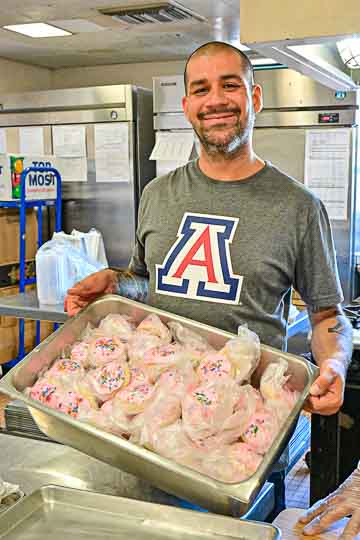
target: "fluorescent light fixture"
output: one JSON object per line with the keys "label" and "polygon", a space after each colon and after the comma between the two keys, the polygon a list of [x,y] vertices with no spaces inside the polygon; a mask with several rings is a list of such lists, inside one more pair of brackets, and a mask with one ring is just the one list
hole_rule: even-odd
{"label": "fluorescent light fixture", "polygon": [[9,30],[28,36],[34,38],[55,37],[68,36],[73,34],[67,31],[45,23],[27,23],[25,24],[21,24],[4,26],[3,28]]}
{"label": "fluorescent light fixture", "polygon": [[270,58],[250,58],[251,64],[254,65],[271,65],[278,64],[278,62],[277,61]]}
{"label": "fluorescent light fixture", "polygon": [[352,69],[360,69],[360,38],[350,38],[337,42],[337,47],[342,60],[346,66]]}

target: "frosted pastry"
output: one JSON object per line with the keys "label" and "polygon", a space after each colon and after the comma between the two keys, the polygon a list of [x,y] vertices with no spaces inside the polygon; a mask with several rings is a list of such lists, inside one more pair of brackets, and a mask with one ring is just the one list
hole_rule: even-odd
{"label": "frosted pastry", "polygon": [[82,341],[73,345],[71,349],[71,353],[70,355],[71,359],[83,365],[87,365],[88,361],[89,346],[89,342]]}
{"label": "frosted pastry", "polygon": [[144,411],[147,405],[150,403],[154,396],[155,387],[149,382],[147,378],[141,370],[131,369],[131,379],[129,384],[124,389],[119,391],[114,398],[126,415],[134,415]]}
{"label": "frosted pastry", "polygon": [[203,439],[216,434],[220,431],[224,422],[232,413],[236,397],[229,390],[229,386],[221,381],[213,381],[215,382],[202,384],[194,389],[190,389],[185,395],[182,401],[182,415],[184,428],[188,436],[194,441]]}
{"label": "frosted pastry", "polygon": [[29,392],[29,396],[33,399],[38,401],[52,408],[57,408],[59,401],[59,388],[57,384],[51,383],[45,379],[41,379],[36,382],[34,386],[30,388]]}
{"label": "frosted pastry", "polygon": [[274,412],[280,422],[283,422],[289,415],[299,397],[299,393],[291,388],[288,382],[290,376],[287,372],[288,368],[288,362],[283,358],[279,357],[277,360],[268,364],[263,373],[260,380],[260,391],[265,401],[266,407]]}
{"label": "frosted pastry", "polygon": [[243,441],[245,442],[259,454],[265,454],[271,446],[278,432],[279,428],[278,422],[276,416],[264,408],[264,409],[257,412],[251,417],[246,428],[242,436]]}
{"label": "frosted pastry", "polygon": [[76,392],[72,391],[64,391],[59,394],[59,402],[56,409],[76,419],[80,412],[88,411],[95,407],[95,404],[90,401],[80,394]]}
{"label": "frosted pastry", "polygon": [[186,354],[180,345],[176,344],[169,344],[152,348],[146,351],[144,354],[142,366],[145,372],[148,376],[151,382],[155,382],[163,372],[180,364],[186,360]]}
{"label": "frosted pastry", "polygon": [[129,340],[128,345],[128,350],[129,362],[133,367],[138,366],[142,367],[144,360],[145,353],[151,349],[158,347],[162,345],[160,338],[145,332],[138,332],[136,331]]}
{"label": "frosted pastry", "polygon": [[77,361],[73,359],[68,359],[62,358],[55,361],[51,368],[47,372],[47,378],[60,378],[69,376],[76,375],[84,376],[85,372],[84,368],[81,362]]}
{"label": "frosted pastry", "polygon": [[123,361],[127,361],[127,354],[125,345],[120,340],[114,336],[112,337],[99,337],[94,339],[89,346],[89,362],[91,367],[96,368],[100,367],[115,360]]}
{"label": "frosted pastry", "polygon": [[197,371],[200,380],[206,381],[210,381],[216,379],[231,377],[232,378],[235,374],[235,370],[233,365],[231,361],[224,355],[217,352],[206,354],[200,362]]}
{"label": "frosted pastry", "polygon": [[244,443],[237,443],[232,445],[218,448],[206,455],[203,460],[201,466],[202,471],[214,478],[221,481],[234,483],[243,481],[251,476],[257,469],[261,462],[262,457],[254,452],[251,447]]}
{"label": "frosted pastry", "polygon": [[193,362],[195,366],[198,364],[203,357],[211,352],[215,352],[206,339],[200,335],[188,328],[187,328],[180,323],[175,321],[169,321],[168,326],[174,339],[191,353]]}
{"label": "frosted pastry", "polygon": [[114,314],[109,314],[100,322],[99,329],[101,331],[107,336],[110,337],[115,336],[119,338],[122,342],[127,343],[135,330],[135,324],[132,318],[126,315]]}
{"label": "frosted pastry", "polygon": [[251,375],[255,370],[259,362],[261,353],[260,348],[260,342],[259,337],[245,326],[241,326],[238,330],[238,336],[229,340],[221,350],[220,353],[226,356],[231,362],[235,369],[235,378],[238,383],[250,382]]}
{"label": "frosted pastry", "polygon": [[88,382],[94,396],[102,402],[110,399],[121,389],[126,387],[130,380],[130,371],[126,362],[116,361],[108,363],[101,367],[89,372],[87,378]]}
{"label": "frosted pastry", "polygon": [[163,345],[171,342],[171,333],[167,327],[156,314],[150,314],[139,324],[137,328],[137,332],[147,333],[160,339]]}

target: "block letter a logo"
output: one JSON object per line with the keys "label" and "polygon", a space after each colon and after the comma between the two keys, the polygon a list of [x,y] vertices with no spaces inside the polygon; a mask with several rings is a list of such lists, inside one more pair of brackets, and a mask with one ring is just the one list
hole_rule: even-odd
{"label": "block letter a logo", "polygon": [[162,265],[156,265],[156,293],[214,302],[237,304],[239,300],[243,277],[233,274],[229,248],[238,224],[238,219],[200,214],[185,213],[179,228],[176,241],[168,252]]}

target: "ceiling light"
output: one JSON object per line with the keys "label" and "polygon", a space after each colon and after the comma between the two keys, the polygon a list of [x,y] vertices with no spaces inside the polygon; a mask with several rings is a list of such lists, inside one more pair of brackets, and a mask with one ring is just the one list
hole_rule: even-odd
{"label": "ceiling light", "polygon": [[337,42],[337,47],[342,60],[346,66],[352,69],[360,69],[360,38],[350,38]]}
{"label": "ceiling light", "polygon": [[278,62],[272,59],[268,58],[254,58],[256,59],[250,58],[251,64],[256,66],[257,65],[271,65],[278,64]]}
{"label": "ceiling light", "polygon": [[67,31],[45,23],[26,23],[28,24],[9,25],[2,28],[13,31],[33,38],[56,37],[72,35],[72,33]]}

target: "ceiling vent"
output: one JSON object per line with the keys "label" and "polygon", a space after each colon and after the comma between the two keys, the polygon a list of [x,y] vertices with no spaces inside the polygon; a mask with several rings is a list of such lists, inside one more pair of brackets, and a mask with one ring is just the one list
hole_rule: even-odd
{"label": "ceiling vent", "polygon": [[161,24],[189,22],[206,22],[205,18],[191,10],[179,4],[172,1],[167,2],[151,3],[138,6],[133,6],[104,9],[99,10],[102,14],[110,16],[115,20],[134,25],[155,24]]}

